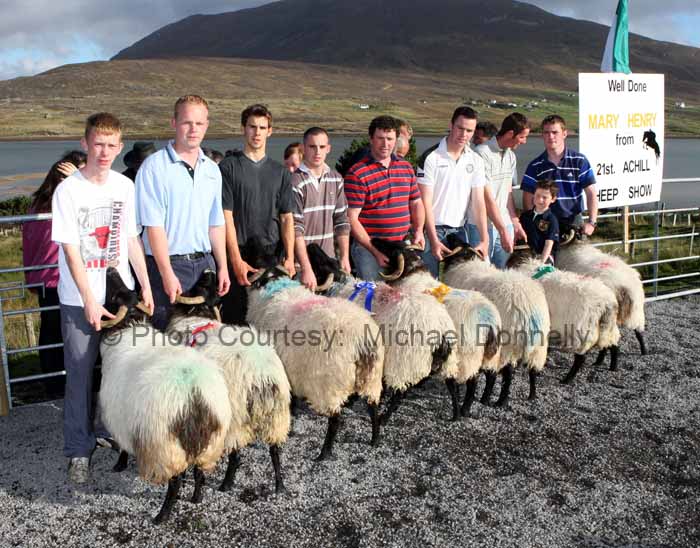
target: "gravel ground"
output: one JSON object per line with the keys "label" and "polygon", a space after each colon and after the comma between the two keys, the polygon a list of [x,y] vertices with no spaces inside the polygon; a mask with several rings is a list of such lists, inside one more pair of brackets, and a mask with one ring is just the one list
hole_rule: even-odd
{"label": "gravel ground", "polygon": [[[572,387],[560,385],[572,357],[551,352],[552,363],[539,379],[540,400],[527,403],[527,378],[521,371],[515,376],[511,407],[504,411],[475,404],[470,418],[458,423],[447,422],[451,410],[445,388],[433,380],[410,396],[385,428],[381,446],[369,448],[370,426],[362,402],[345,411],[333,461],[314,463],[325,429],[325,420],[306,412],[296,419],[282,458],[287,494],[273,494],[274,479],[266,447],[246,448],[233,492],[224,495],[211,488],[223,478],[223,464],[209,479],[202,505],[179,501],[170,522],[160,527],[149,523],[160,507],[166,489],[148,485],[137,477],[133,461],[122,475],[110,472],[115,454],[101,448],[93,456],[93,483],[80,490],[67,485],[62,446],[60,402],[15,408],[9,418],[0,419],[0,514],[0,546],[184,546],[357,547],[428,547],[437,546],[636,548],[700,546],[700,442],[698,401],[700,378],[697,327],[700,322],[700,298],[653,303],[647,306],[649,356],[641,357],[633,334],[625,332],[621,368],[615,373],[586,366]],[[194,483],[189,479],[182,493],[187,498]]]}

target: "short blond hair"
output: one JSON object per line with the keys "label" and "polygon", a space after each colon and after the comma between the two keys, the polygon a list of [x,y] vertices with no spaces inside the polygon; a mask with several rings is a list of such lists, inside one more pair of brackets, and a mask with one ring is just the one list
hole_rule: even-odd
{"label": "short blond hair", "polygon": [[122,128],[120,120],[113,114],[106,112],[101,112],[89,116],[86,121],[85,132],[85,139],[87,140],[91,132],[109,135],[118,133],[121,138]]}
{"label": "short blond hair", "polygon": [[208,112],[209,108],[208,102],[202,97],[198,95],[188,95],[190,94],[179,97],[174,106],[174,118],[177,119],[179,107],[182,105],[187,104],[200,105],[205,107]]}

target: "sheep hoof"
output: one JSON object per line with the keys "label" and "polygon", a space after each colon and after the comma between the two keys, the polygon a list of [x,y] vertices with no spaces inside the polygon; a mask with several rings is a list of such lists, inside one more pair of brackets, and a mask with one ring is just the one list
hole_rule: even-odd
{"label": "sheep hoof", "polygon": [[202,492],[200,490],[199,492],[195,492],[190,500],[191,504],[198,504],[202,502],[203,496]]}
{"label": "sheep hoof", "polygon": [[275,492],[276,495],[283,495],[287,493],[288,492],[284,484],[280,483],[281,484],[276,485]]}
{"label": "sheep hoof", "polygon": [[128,462],[128,455],[125,451],[121,451],[117,461],[113,467],[112,470],[117,473],[123,472],[127,468]]}
{"label": "sheep hoof", "polygon": [[528,401],[534,401],[538,399],[538,396],[536,395],[531,395],[529,396],[528,397]]}
{"label": "sheep hoof", "polygon": [[322,452],[319,456],[315,458],[315,462],[322,462],[328,460],[333,460],[333,454],[331,453],[324,453]]}
{"label": "sheep hoof", "polygon": [[499,408],[506,408],[507,406],[507,400],[501,400],[499,399],[494,405],[494,407]]}
{"label": "sheep hoof", "polygon": [[233,486],[233,483],[228,483],[224,482],[219,486],[218,491],[221,492],[230,492]]}

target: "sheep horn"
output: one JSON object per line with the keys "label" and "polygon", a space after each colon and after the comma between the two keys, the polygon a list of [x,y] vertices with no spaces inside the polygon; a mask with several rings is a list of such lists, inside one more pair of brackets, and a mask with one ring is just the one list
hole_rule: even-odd
{"label": "sheep horn", "polygon": [[559,245],[561,247],[569,245],[574,239],[576,236],[576,232],[573,228],[568,231]]}
{"label": "sheep horn", "polygon": [[288,277],[291,277],[288,270],[283,266],[281,265],[277,265],[276,264],[275,269],[284,274]]}
{"label": "sheep horn", "polygon": [[482,251],[477,249],[470,246],[469,249],[483,261],[485,259],[484,255]]}
{"label": "sheep horn", "polygon": [[186,297],[181,295],[178,295],[175,302],[180,304],[191,305],[197,305],[205,303],[205,296],[190,297]]}
{"label": "sheep horn", "polygon": [[123,305],[120,305],[114,319],[108,320],[100,321],[100,325],[101,329],[105,329],[113,327],[120,322],[126,317],[128,310],[127,306]]}
{"label": "sheep horn", "polygon": [[217,321],[217,322],[221,323],[221,315],[218,307],[214,306],[216,307],[213,307],[214,314]]}
{"label": "sheep horn", "polygon": [[329,273],[328,277],[327,277],[325,282],[323,284],[316,287],[315,292],[319,293],[328,290],[332,284],[334,280],[334,275],[333,273]]}
{"label": "sheep horn", "polygon": [[405,266],[405,261],[404,257],[401,253],[398,258],[398,266],[395,272],[387,275],[380,271],[379,274],[385,281],[393,281],[398,279],[402,276]]}
{"label": "sheep horn", "polygon": [[409,244],[404,247],[405,251],[406,250],[423,251],[425,249],[419,245],[415,244]]}
{"label": "sheep horn", "polygon": [[517,245],[513,247],[514,252],[517,251],[521,251],[529,249],[529,246],[526,244],[520,244],[522,245]]}
{"label": "sheep horn", "polygon": [[457,254],[463,250],[464,249],[463,246],[458,246],[450,251],[449,253],[443,254],[443,259],[446,258],[450,257]]}
{"label": "sheep horn", "polygon": [[253,283],[259,279],[264,273],[263,269],[257,272],[249,272],[247,278],[249,283]]}
{"label": "sheep horn", "polygon": [[143,301],[139,301],[135,306],[138,310],[140,310],[150,317],[151,316],[153,315],[153,311],[152,307],[146,307]]}

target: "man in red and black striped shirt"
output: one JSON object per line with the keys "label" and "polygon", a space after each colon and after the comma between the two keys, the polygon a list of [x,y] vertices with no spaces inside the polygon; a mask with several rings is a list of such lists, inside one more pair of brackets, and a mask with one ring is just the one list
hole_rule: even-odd
{"label": "man in red and black striped shirt", "polygon": [[424,223],[424,211],[414,172],[410,163],[393,155],[398,130],[395,118],[388,116],[380,116],[372,120],[369,127],[370,153],[350,168],[345,177],[345,192],[348,204],[348,215],[354,240],[351,249],[351,255],[358,277],[367,280],[377,279],[379,269],[388,265],[387,257],[371,244],[371,238],[380,238],[393,241],[400,241],[406,238],[410,228],[413,227],[415,244],[424,245],[423,227]]}

